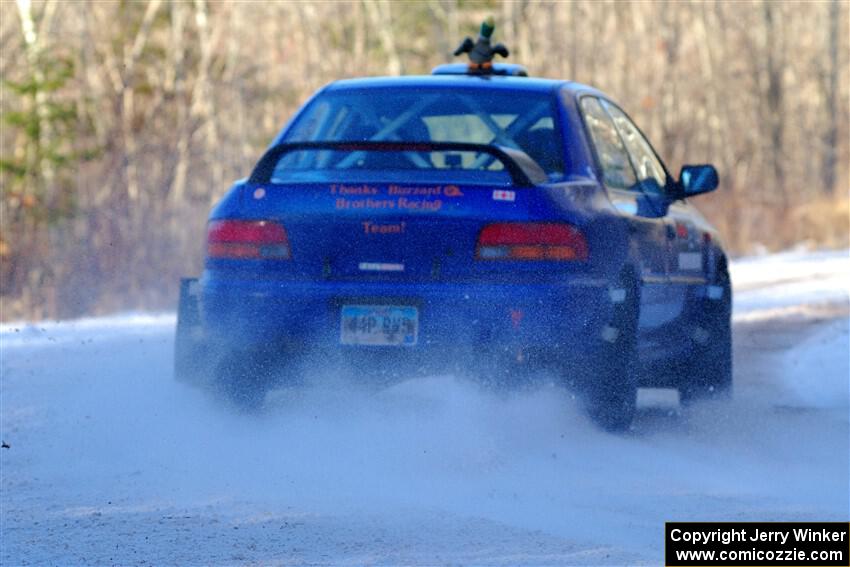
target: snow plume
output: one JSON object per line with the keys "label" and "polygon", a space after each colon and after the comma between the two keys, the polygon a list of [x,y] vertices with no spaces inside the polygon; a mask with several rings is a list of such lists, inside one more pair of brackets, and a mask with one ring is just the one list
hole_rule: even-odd
{"label": "snow plume", "polygon": [[568,391],[547,382],[514,393],[486,387],[461,373],[411,379],[381,390],[365,386],[356,373],[316,361],[305,370],[311,386],[272,391],[263,410],[252,415],[234,411],[211,395],[172,380],[173,318],[135,316],[23,328],[6,325],[0,331],[2,386],[0,433],[11,448],[1,450],[3,530],[0,561],[70,564],[112,562],[263,564],[290,563],[654,564],[660,562],[664,520],[846,520],[848,513],[848,352],[847,316],[822,322],[803,315],[747,319],[736,322],[736,392],[734,401],[679,408],[675,392],[643,391],[633,432],[611,436],[592,426]]}

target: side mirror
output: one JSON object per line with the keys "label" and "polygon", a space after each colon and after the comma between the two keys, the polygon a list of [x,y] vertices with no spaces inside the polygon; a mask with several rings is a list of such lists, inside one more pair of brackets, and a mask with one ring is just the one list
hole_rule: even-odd
{"label": "side mirror", "polygon": [[680,197],[684,198],[710,192],[716,189],[718,185],[718,174],[713,165],[684,165],[681,170],[679,180]]}

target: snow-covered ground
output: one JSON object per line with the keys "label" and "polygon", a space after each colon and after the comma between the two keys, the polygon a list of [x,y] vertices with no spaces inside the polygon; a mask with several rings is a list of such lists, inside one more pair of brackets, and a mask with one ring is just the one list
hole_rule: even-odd
{"label": "snow-covered ground", "polygon": [[850,257],[846,252],[795,253],[743,260],[734,263],[736,387],[735,401],[679,409],[675,392],[641,391],[641,410],[631,434],[610,435],[593,428],[568,394],[552,386],[510,395],[482,389],[458,376],[441,376],[406,382],[377,394],[338,384],[271,399],[269,410],[255,417],[235,414],[200,392],[173,382],[171,371],[173,316],[132,315],[75,322],[0,326],[0,437],[11,447],[0,449],[0,564],[43,564],[498,564],[661,564],[664,520],[848,520],[850,503],[850,336],[848,332]]}
{"label": "snow-covered ground", "polygon": [[792,252],[740,259],[731,265],[731,275],[735,288],[735,321],[760,319],[825,304],[846,305],[850,291],[850,251],[803,252]]}

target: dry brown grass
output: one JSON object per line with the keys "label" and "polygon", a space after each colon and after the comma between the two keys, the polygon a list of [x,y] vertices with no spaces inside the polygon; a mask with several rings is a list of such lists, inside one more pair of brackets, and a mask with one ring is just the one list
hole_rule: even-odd
{"label": "dry brown grass", "polygon": [[837,248],[845,248],[850,246],[850,200],[846,194],[835,198],[820,198],[804,204],[793,211],[791,218],[797,233],[798,240],[809,242],[816,247]]}

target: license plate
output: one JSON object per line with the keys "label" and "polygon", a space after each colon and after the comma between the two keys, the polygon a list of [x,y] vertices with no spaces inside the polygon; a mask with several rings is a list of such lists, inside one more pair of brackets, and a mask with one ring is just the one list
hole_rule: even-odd
{"label": "license plate", "polygon": [[418,308],[410,306],[361,305],[343,305],[341,312],[341,343],[347,345],[392,346],[416,346],[418,335]]}

